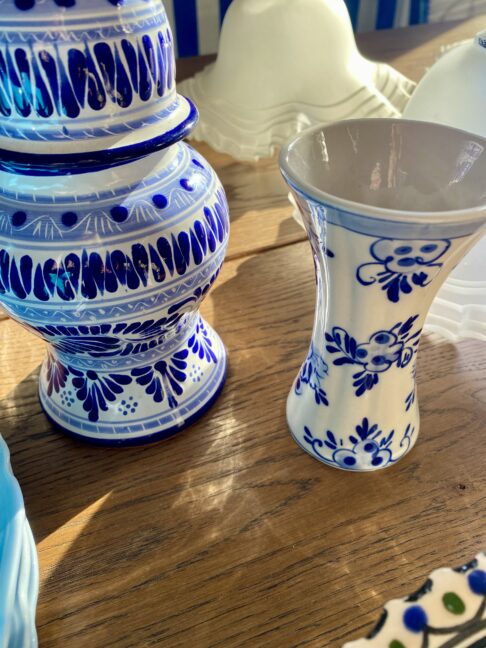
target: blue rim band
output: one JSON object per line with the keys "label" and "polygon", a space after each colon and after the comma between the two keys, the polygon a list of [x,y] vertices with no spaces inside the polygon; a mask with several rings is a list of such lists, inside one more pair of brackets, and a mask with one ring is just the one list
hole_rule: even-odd
{"label": "blue rim band", "polygon": [[153,138],[130,145],[112,149],[79,153],[59,154],[39,154],[18,152],[0,148],[0,170],[25,175],[37,176],[42,175],[61,175],[76,174],[97,171],[111,167],[121,165],[163,149],[185,138],[194,128],[198,120],[198,110],[190,100],[186,98],[190,107],[190,112],[186,119],[173,129]]}

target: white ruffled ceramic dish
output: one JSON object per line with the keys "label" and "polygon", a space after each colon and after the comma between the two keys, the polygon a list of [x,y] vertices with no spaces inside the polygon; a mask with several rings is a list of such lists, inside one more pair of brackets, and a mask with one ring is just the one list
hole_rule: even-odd
{"label": "white ruffled ceramic dish", "polygon": [[472,562],[457,569],[445,568],[434,571],[418,591],[404,599],[390,601],[385,607],[382,617],[372,632],[365,638],[345,644],[344,648],[484,648],[486,644],[486,555],[482,552]]}
{"label": "white ruffled ceramic dish", "polygon": [[193,77],[179,84],[179,91],[197,103],[201,120],[191,136],[196,139],[206,141],[214,148],[243,160],[254,160],[270,156],[286,139],[310,125],[357,117],[399,117],[416,85],[388,65],[372,62],[364,58],[357,49],[349,15],[343,0],[233,0],[223,24],[217,61]]}
{"label": "white ruffled ceramic dish", "polygon": [[9,451],[4,441],[0,436],[0,648],[37,648],[37,637],[35,627],[35,614],[38,591],[38,564],[35,546],[30,527],[26,518],[22,494],[19,485],[12,472],[9,460]]}

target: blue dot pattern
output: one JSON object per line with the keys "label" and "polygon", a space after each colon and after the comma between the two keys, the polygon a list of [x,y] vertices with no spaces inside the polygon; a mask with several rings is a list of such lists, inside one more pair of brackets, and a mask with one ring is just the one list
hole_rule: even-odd
{"label": "blue dot pattern", "polygon": [[405,611],[403,619],[406,628],[412,632],[419,633],[423,631],[427,625],[428,621],[427,615],[424,610],[421,606],[412,606]]}
{"label": "blue dot pattern", "polygon": [[117,205],[110,210],[110,213],[113,219],[114,220],[119,223],[123,222],[127,219],[129,214],[127,208],[123,206],[119,205]]}
{"label": "blue dot pattern", "polygon": [[486,595],[486,572],[482,570],[475,570],[468,575],[468,583],[470,588],[475,594],[482,595]]}

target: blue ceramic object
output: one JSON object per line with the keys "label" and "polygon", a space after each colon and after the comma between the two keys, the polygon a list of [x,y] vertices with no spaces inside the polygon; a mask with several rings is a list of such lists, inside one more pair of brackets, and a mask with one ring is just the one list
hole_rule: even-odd
{"label": "blue ceramic object", "polygon": [[126,445],[156,440],[179,430],[207,410],[222,388],[226,371],[226,354],[220,338],[200,316],[198,308],[217,276],[223,262],[229,234],[229,213],[224,191],[214,171],[199,154],[181,141],[194,125],[198,114],[190,102],[176,93],[173,41],[163,5],[157,0],[69,0],[0,0],[3,29],[0,39],[0,300],[11,315],[50,344],[40,377],[40,399],[45,412],[57,428],[96,443]]}
{"label": "blue ceramic object", "polygon": [[301,134],[281,152],[282,171],[299,206],[311,245],[317,279],[317,301],[314,328],[310,349],[289,396],[287,406],[288,423],[295,440],[314,457],[331,466],[354,471],[369,471],[393,465],[415,444],[420,424],[415,382],[417,354],[423,323],[435,294],[452,269],[484,231],[486,216],[484,181],[486,174],[486,140],[445,126],[410,121],[373,119],[344,121],[327,127],[318,127]]}
{"label": "blue ceramic object", "polygon": [[25,512],[22,494],[19,485],[12,472],[9,460],[9,452],[4,440],[0,436],[0,648],[37,648],[37,637],[35,627],[35,617],[39,582],[38,563],[35,545]]}

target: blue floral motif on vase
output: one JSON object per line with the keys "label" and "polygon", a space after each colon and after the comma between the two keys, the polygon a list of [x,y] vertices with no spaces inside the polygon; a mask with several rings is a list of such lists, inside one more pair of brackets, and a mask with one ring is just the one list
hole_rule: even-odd
{"label": "blue floral motif on vase", "polygon": [[395,303],[399,301],[401,296],[409,294],[416,288],[427,286],[440,272],[443,263],[439,261],[448,250],[451,244],[451,240],[399,240],[382,238],[376,241],[370,246],[370,253],[374,261],[361,264],[358,268],[356,275],[359,282],[365,286],[377,283],[386,294],[389,300]]}
{"label": "blue floral motif on vase", "polygon": [[420,338],[421,329],[413,330],[414,324],[419,316],[415,315],[404,322],[398,322],[390,330],[381,330],[372,334],[367,342],[359,343],[344,329],[340,327],[334,327],[331,332],[325,334],[327,344],[326,349],[329,354],[340,355],[333,360],[333,366],[356,365],[362,368],[353,374],[353,386],[358,397],[371,390],[378,384],[380,375],[386,372],[393,366],[400,368],[406,367],[416,353]]}
{"label": "blue floral motif on vase", "polygon": [[339,438],[332,431],[327,430],[322,438],[315,436],[309,428],[305,425],[303,440],[309,447],[312,454],[325,463],[347,470],[354,470],[363,471],[386,467],[401,458],[408,450],[411,444],[414,429],[410,424],[406,426],[399,443],[400,451],[398,455],[393,455],[392,445],[395,435],[395,430],[391,430],[388,434],[383,433],[376,423],[370,424],[368,418],[364,418],[355,428],[355,433],[349,435],[346,439]]}
{"label": "blue floral motif on vase", "polygon": [[328,405],[329,403],[325,390],[321,387],[321,382],[328,374],[328,367],[322,357],[317,353],[312,344],[309,353],[309,354],[297,378],[295,385],[295,393],[298,395],[302,394],[303,385],[306,385],[313,391],[316,404]]}

